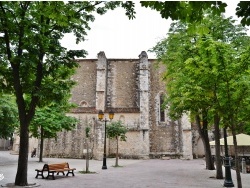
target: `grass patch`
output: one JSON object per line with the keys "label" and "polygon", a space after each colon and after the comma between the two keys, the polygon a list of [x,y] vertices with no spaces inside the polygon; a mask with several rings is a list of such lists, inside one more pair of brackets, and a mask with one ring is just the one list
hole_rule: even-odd
{"label": "grass patch", "polygon": [[124,167],[119,165],[117,166],[111,166],[116,168],[117,167]]}
{"label": "grass patch", "polygon": [[84,174],[96,174],[96,172],[86,171],[88,172],[84,171],[78,171],[79,173]]}

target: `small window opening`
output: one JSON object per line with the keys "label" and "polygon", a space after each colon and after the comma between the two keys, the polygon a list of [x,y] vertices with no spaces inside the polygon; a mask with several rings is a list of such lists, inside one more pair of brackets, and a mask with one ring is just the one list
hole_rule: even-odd
{"label": "small window opening", "polygon": [[161,122],[165,122],[165,111],[163,107],[164,101],[164,95],[160,95],[160,120]]}

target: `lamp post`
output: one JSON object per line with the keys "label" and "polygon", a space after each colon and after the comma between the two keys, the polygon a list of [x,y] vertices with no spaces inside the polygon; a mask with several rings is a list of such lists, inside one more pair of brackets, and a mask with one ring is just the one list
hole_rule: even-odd
{"label": "lamp post", "polygon": [[111,110],[109,113],[109,119],[111,120],[107,120],[106,117],[104,119],[104,114],[102,110],[100,110],[98,114],[98,117],[99,121],[103,121],[105,122],[105,126],[104,141],[104,147],[103,160],[103,164],[102,169],[107,169],[106,160],[106,122],[110,121],[112,120],[114,116],[114,112]]}
{"label": "lamp post", "polygon": [[231,176],[231,169],[229,160],[231,159],[229,159],[228,150],[227,139],[227,135],[226,128],[224,128],[224,143],[225,155],[224,160],[225,174],[224,187],[234,187],[234,186]]}

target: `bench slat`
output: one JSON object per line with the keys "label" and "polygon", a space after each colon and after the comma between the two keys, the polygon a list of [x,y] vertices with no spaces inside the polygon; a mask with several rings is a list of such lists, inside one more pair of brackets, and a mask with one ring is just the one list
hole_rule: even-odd
{"label": "bench slat", "polygon": [[59,164],[50,164],[48,165],[49,169],[50,170],[59,169],[63,169],[68,167],[67,163],[61,163]]}

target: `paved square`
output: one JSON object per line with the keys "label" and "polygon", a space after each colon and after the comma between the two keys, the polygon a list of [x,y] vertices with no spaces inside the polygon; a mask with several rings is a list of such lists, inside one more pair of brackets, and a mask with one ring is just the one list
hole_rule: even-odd
{"label": "paved square", "polygon": [[[115,164],[115,159],[107,159],[108,170],[102,170],[102,161],[90,160],[90,171],[97,173],[93,174],[80,174],[79,171],[84,170],[86,164],[84,159],[70,159],[44,158],[44,163],[39,163],[37,158],[29,158],[28,169],[28,184],[36,183],[39,187],[52,188],[58,187],[62,188],[67,187],[78,188],[119,188],[177,188],[175,187],[188,188],[192,187],[199,188],[214,188],[223,187],[224,180],[218,180],[214,178],[210,178],[215,176],[215,171],[205,170],[205,162],[203,159],[187,160],[174,159],[166,160],[155,159],[145,160],[131,160],[119,159],[119,165],[124,166],[115,168],[111,166]],[[59,162],[68,162],[72,168],[76,167],[75,176],[63,177],[62,175],[56,176],[56,180],[36,179],[36,168],[41,168],[46,163],[57,163]],[[5,186],[9,183],[14,183],[17,167],[17,163],[18,155],[13,155],[9,154],[9,151],[0,151],[0,174],[3,174],[4,178],[0,181],[0,185]],[[250,174],[241,174],[243,187],[247,188],[250,184]],[[232,177],[235,187],[237,187],[236,174],[234,170],[232,170]]]}

